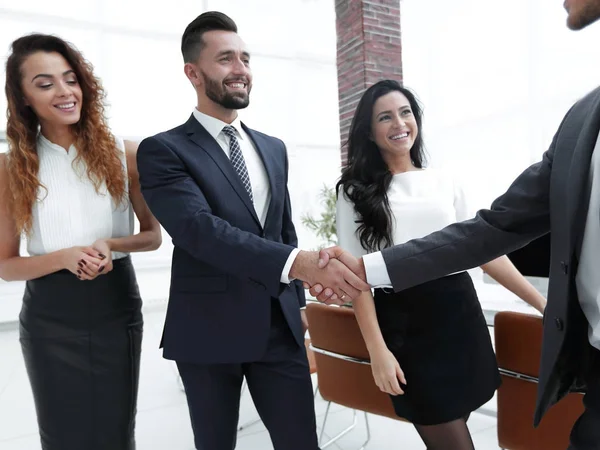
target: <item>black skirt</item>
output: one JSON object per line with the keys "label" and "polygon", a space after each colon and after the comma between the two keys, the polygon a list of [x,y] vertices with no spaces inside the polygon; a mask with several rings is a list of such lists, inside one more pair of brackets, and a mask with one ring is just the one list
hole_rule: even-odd
{"label": "black skirt", "polygon": [[20,317],[20,341],[33,394],[43,450],[135,450],[134,432],[143,324],[139,291],[130,257],[114,260],[112,271],[91,281],[79,281],[75,275],[65,270],[27,282]]}
{"label": "black skirt", "polygon": [[397,293],[376,289],[374,298],[378,319],[385,342],[398,361],[405,374],[407,385],[402,387],[406,394],[391,397],[396,413],[414,424],[423,425],[432,425],[444,423],[464,417],[490,400],[500,384],[500,377],[488,329],[471,279],[467,272],[463,272],[425,283]]}

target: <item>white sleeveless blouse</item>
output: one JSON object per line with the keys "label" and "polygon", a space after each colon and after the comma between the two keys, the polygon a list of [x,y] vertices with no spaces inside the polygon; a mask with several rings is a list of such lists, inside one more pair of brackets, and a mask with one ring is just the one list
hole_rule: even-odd
{"label": "white sleeveless blouse", "polygon": [[[47,189],[39,188],[38,198],[33,207],[33,223],[32,232],[27,241],[27,252],[33,256],[40,255],[75,246],[88,246],[99,239],[115,238],[133,235],[134,224],[133,211],[129,200],[126,153],[123,140],[116,138],[126,176],[126,203],[116,205],[103,182],[98,193],[87,176],[84,162],[73,163],[78,151],[72,145],[68,152],[63,148],[51,142],[40,134],[38,139],[37,148],[40,163],[38,176],[41,183]],[[127,253],[113,252],[113,259],[123,258]]]}
{"label": "white sleeveless blouse", "polygon": [[[423,237],[448,225],[474,217],[475,212],[470,209],[460,184],[447,171],[427,168],[428,169],[410,171],[394,175],[391,182],[387,193],[390,207],[393,217],[392,228],[392,235],[393,245],[402,244],[410,240]],[[350,200],[343,194],[338,196],[336,221],[338,242],[340,246],[356,256],[362,256],[368,253],[363,247],[357,234],[359,216]]]}

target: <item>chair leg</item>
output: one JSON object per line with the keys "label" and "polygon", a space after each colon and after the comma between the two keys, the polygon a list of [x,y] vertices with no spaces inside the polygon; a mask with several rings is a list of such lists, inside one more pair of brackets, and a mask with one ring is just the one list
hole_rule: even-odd
{"label": "chair leg", "polygon": [[362,446],[359,450],[365,450],[366,447],[370,441],[371,437],[370,431],[370,427],[369,422],[368,415],[365,411],[364,413],[365,421],[367,436],[367,438],[365,442],[364,442]]}
{"label": "chair leg", "polygon": [[323,422],[323,426],[319,440],[321,450],[323,450],[327,447],[332,444],[351,431],[356,427],[357,421],[357,411],[353,409],[353,420],[352,424],[325,443],[322,443],[322,439],[325,427],[327,417],[331,403],[329,401],[325,417]]}
{"label": "chair leg", "polygon": [[[256,419],[252,420],[242,424],[238,426],[237,431],[239,432],[246,428],[247,428],[260,422],[262,422],[261,421],[260,417]],[[247,388],[247,383],[245,378],[244,378],[241,390],[240,396],[243,395]]]}
{"label": "chair leg", "polygon": [[[319,438],[319,442],[321,450],[323,450],[327,447],[332,444],[351,431],[356,427],[357,421],[357,410],[353,410],[353,423],[348,427],[330,440],[323,444],[322,442],[326,423],[331,403],[329,401],[323,422],[323,424]],[[367,438],[362,445],[359,450],[365,450],[370,441],[371,437],[370,425],[368,417],[368,413],[364,412],[364,416],[366,429]]]}
{"label": "chair leg", "polygon": [[327,404],[326,411],[324,417],[321,432],[318,441],[320,443],[322,442],[324,433],[325,427],[327,420],[329,412],[330,406],[331,406],[331,402],[328,402]]}
{"label": "chair leg", "polygon": [[237,430],[238,432],[243,430],[244,429],[261,422],[261,420],[262,419],[258,418],[251,421],[245,423],[239,426]]}

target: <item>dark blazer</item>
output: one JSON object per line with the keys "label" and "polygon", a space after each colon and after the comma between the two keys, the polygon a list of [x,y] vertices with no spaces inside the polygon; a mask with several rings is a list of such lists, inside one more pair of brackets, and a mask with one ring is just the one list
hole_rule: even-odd
{"label": "dark blazer", "polygon": [[479,211],[474,219],[449,226],[424,238],[386,249],[382,252],[395,292],[457,271],[475,267],[524,246],[534,239],[551,231],[551,260],[548,303],[545,313],[544,334],[537,407],[534,422],[536,426],[547,409],[570,391],[584,389],[586,367],[591,355],[587,334],[588,324],[581,310],[576,292],[575,279],[589,201],[588,178],[591,158],[600,128],[600,87],[576,103],[566,115],[542,161],[529,167],[518,177],[504,194],[493,202],[491,209]]}
{"label": "dark blazer", "polygon": [[260,360],[266,349],[271,324],[270,315],[272,298],[277,298],[298,345],[304,345],[299,307],[305,306],[305,295],[301,283],[281,284],[280,279],[285,263],[297,242],[287,186],[288,164],[286,149],[282,141],[244,127],[257,149],[266,169],[270,183],[271,199],[264,227],[260,223],[248,194],[229,160],[217,142],[192,115],[186,124],[141,141],[137,157],[142,193],[151,210],[171,237],[174,245],[170,293],[162,343],[165,358],[185,362],[212,364],[217,363],[236,363]]}

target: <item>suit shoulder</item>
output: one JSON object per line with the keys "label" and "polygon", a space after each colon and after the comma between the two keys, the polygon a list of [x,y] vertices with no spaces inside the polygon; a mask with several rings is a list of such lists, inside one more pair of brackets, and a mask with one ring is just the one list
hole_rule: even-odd
{"label": "suit shoulder", "polygon": [[572,109],[576,109],[581,107],[586,108],[591,106],[597,101],[600,96],[600,86],[599,86],[581,98],[573,105]]}
{"label": "suit shoulder", "polygon": [[251,129],[252,132],[263,139],[264,139],[271,142],[270,143],[278,145],[284,148],[286,147],[284,142],[281,139],[267,134],[253,129]]}
{"label": "suit shoulder", "polygon": [[600,86],[598,86],[588,94],[587,95],[586,97],[590,97],[595,98],[599,96],[600,96]]}
{"label": "suit shoulder", "polygon": [[144,144],[156,143],[157,142],[167,146],[169,142],[173,142],[176,138],[184,133],[184,125],[180,125],[176,127],[156,134],[145,138],[140,142],[140,147]]}
{"label": "suit shoulder", "polygon": [[594,109],[600,100],[600,88],[599,86],[574,103],[564,116],[557,133],[562,135],[563,131],[566,130],[572,132],[578,132],[584,124],[587,117],[595,112]]}

